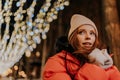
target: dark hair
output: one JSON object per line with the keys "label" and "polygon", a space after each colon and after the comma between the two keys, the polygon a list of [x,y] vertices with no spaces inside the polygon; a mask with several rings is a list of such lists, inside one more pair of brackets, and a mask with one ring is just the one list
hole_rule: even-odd
{"label": "dark hair", "polygon": [[58,38],[57,38],[56,42],[55,47],[56,52],[61,52],[59,51],[64,50],[68,52],[72,53],[74,50],[71,45],[70,45],[68,41],[67,36],[62,36]]}
{"label": "dark hair", "polygon": [[77,54],[72,53],[74,52],[74,51],[73,47],[69,44],[67,37],[68,36],[62,36],[58,38],[57,38],[55,46],[55,49],[57,53],[61,51],[61,50],[65,50],[65,51],[69,52],[81,62],[81,66],[84,65],[85,62],[88,62],[88,59],[83,55],[79,53]]}
{"label": "dark hair", "polygon": [[[77,72],[85,63],[86,61],[87,63],[87,60],[83,55],[79,54],[73,54],[74,50],[72,46],[70,45],[68,41],[67,36],[62,36],[58,38],[57,37],[55,45],[55,49],[57,53],[61,51],[62,50],[63,50],[67,51],[64,57],[59,57],[65,60],[65,65],[67,73],[69,74],[72,80],[74,80],[74,78],[75,74],[70,74],[72,73],[68,71],[71,69],[67,67],[70,67],[66,64],[69,64],[67,62],[73,63],[79,66],[81,66],[75,71]],[[67,57],[67,52],[69,52],[75,57],[79,60],[80,60],[80,64],[76,64],[75,62],[71,61],[65,57]]]}

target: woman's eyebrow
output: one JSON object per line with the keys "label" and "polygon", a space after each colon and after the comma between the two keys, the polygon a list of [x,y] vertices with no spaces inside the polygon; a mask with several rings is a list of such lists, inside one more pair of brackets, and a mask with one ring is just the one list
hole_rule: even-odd
{"label": "woman's eyebrow", "polygon": [[78,29],[78,31],[81,31],[86,29]]}
{"label": "woman's eyebrow", "polygon": [[95,33],[95,30],[89,30],[91,31]]}

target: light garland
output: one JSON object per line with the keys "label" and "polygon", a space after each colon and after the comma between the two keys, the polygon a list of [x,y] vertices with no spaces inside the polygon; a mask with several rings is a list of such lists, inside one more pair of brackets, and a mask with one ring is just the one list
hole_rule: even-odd
{"label": "light garland", "polygon": [[[57,19],[57,15],[59,11],[64,9],[64,6],[68,6],[69,4],[69,0],[56,0],[53,5],[52,7],[51,4],[51,0],[46,0],[42,7],[40,9],[37,15],[33,21],[35,6],[37,4],[37,0],[33,0],[30,6],[25,10],[23,7],[27,1],[25,0],[18,0],[20,1],[12,0],[7,0],[4,2],[4,6],[2,3],[2,1],[0,0],[0,74],[1,74],[11,67],[17,62],[19,61],[19,60],[26,51],[26,53],[29,52],[29,53],[35,49],[37,44],[40,44],[42,39],[46,39],[47,38],[46,34],[49,30],[50,28],[50,24],[53,20]],[[11,35],[10,34],[10,30],[9,32],[10,26],[11,16],[14,16],[14,20],[15,22],[13,26],[12,26],[14,29]],[[16,2],[16,6],[18,9],[14,12],[11,11],[12,6],[13,2]],[[5,27],[4,34],[3,37],[1,31],[2,29],[2,24],[4,24],[5,22]],[[24,14],[28,14],[26,15],[26,19],[24,21],[23,18],[25,17]],[[2,5],[3,6],[3,10],[2,7]]]}

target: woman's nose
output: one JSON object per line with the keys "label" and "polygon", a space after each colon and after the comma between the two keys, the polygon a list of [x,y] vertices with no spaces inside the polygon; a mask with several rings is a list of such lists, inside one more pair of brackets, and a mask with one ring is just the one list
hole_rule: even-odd
{"label": "woman's nose", "polygon": [[90,34],[86,33],[86,34],[85,38],[88,39],[90,39]]}

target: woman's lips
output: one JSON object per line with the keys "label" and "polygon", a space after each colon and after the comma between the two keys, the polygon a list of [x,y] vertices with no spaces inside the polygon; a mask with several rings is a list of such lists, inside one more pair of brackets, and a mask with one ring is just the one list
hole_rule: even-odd
{"label": "woman's lips", "polygon": [[83,44],[84,46],[89,48],[90,47],[92,46],[92,43],[88,42],[84,42]]}

